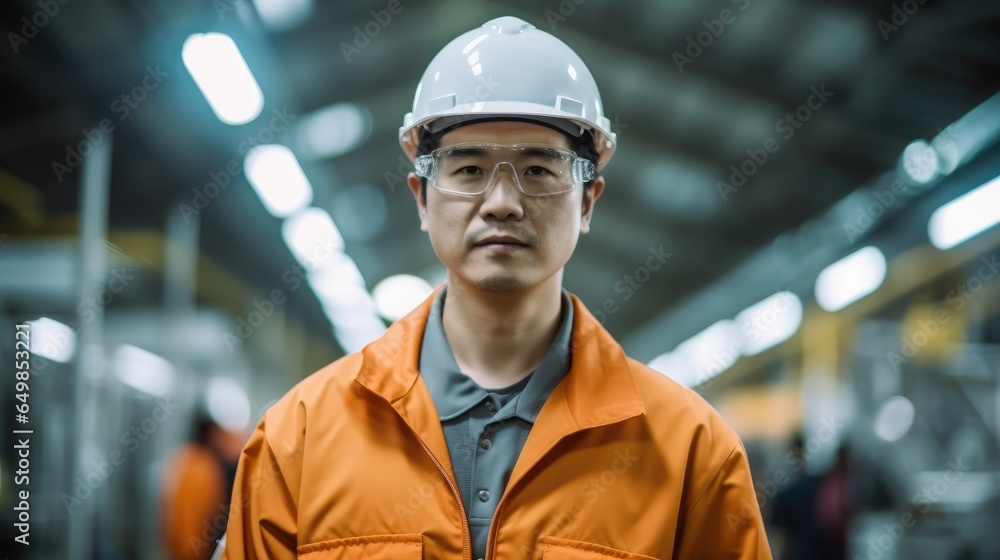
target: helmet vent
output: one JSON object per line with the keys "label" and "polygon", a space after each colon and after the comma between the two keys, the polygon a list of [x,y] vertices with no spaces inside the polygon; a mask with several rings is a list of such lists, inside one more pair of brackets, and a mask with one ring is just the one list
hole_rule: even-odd
{"label": "helmet vent", "polygon": [[584,112],[585,111],[583,102],[559,95],[557,96],[556,107],[558,110],[578,116],[582,118],[585,117]]}
{"label": "helmet vent", "polygon": [[457,95],[453,93],[448,95],[443,96],[433,99],[428,102],[428,111],[434,113],[432,112],[446,111],[451,109],[457,105]]}

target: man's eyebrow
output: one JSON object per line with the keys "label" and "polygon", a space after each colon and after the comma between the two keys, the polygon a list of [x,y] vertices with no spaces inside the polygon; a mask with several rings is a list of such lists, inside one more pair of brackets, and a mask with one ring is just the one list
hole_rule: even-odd
{"label": "man's eyebrow", "polygon": [[556,161],[563,158],[562,154],[551,148],[535,147],[529,147],[522,150],[523,154],[530,157],[539,157],[551,161]]}
{"label": "man's eyebrow", "polygon": [[[540,147],[527,147],[518,150],[519,154],[526,157],[541,158],[547,161],[557,161],[563,158],[562,154],[555,150],[550,148]],[[476,157],[485,156],[488,150],[485,148],[473,146],[464,146],[450,149],[448,152],[449,157],[459,158]]]}
{"label": "man's eyebrow", "polygon": [[459,147],[448,150],[449,157],[470,157],[481,156],[485,154],[486,150],[478,147]]}

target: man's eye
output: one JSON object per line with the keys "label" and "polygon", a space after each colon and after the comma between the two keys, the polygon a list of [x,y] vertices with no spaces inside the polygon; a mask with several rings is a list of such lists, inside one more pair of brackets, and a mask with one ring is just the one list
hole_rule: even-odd
{"label": "man's eye", "polygon": [[529,166],[525,171],[526,176],[539,176],[548,173],[548,170],[543,167],[539,166]]}
{"label": "man's eye", "polygon": [[480,172],[479,168],[475,166],[464,166],[458,170],[458,174],[467,175],[474,175]]}

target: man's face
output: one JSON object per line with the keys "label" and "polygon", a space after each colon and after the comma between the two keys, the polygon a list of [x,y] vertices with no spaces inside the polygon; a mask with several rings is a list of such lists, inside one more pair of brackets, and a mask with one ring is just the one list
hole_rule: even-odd
{"label": "man's face", "polygon": [[[540,284],[561,270],[574,251],[579,235],[588,232],[594,203],[603,190],[604,180],[599,175],[585,194],[582,185],[569,192],[550,196],[529,196],[521,192],[514,183],[510,171],[503,166],[494,184],[484,195],[473,197],[444,193],[428,184],[425,201],[420,199],[421,179],[411,172],[408,178],[408,186],[416,198],[421,219],[421,229],[429,233],[431,243],[439,259],[457,280],[489,292],[508,292],[521,291]],[[569,140],[564,134],[542,125],[513,121],[498,121],[471,124],[447,132],[441,139],[441,147],[462,143],[475,142],[505,145],[518,144],[543,144],[569,149]],[[520,244],[486,243],[487,239],[494,236],[511,236]]]}

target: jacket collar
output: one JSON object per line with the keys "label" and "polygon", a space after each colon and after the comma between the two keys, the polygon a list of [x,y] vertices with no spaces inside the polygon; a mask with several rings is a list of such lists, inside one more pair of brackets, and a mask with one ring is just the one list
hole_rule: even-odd
{"label": "jacket collar", "polygon": [[436,294],[425,326],[419,361],[419,374],[430,391],[441,420],[452,420],[466,413],[490,395],[513,391],[518,393],[511,409],[499,414],[493,421],[511,416],[532,424],[552,391],[568,373],[571,362],[570,350],[572,330],[573,304],[565,290],[560,292],[560,323],[553,341],[535,370],[519,382],[504,388],[485,389],[462,371],[458,365],[444,331],[442,315],[446,286]]}
{"label": "jacket collar", "polygon": [[[538,458],[561,438],[580,430],[617,422],[645,413],[645,408],[632,376],[629,364],[621,347],[594,317],[576,295],[569,294],[574,308],[572,338],[572,363],[569,372],[551,394],[539,413],[511,479]],[[388,401],[418,434],[440,460],[448,457],[447,446],[436,410],[426,386],[421,380],[418,369],[419,357],[425,326],[435,298],[440,290],[440,285],[430,296],[408,315],[393,324],[384,335],[362,349],[363,362],[355,380]]]}

